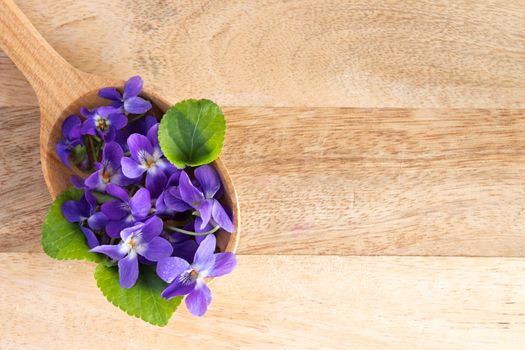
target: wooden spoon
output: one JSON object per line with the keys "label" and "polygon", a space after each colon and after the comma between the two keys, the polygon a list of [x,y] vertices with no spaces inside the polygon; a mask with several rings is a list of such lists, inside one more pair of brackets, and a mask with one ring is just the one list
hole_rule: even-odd
{"label": "wooden spoon", "polygon": [[[70,186],[71,171],[61,163],[55,151],[55,145],[62,136],[61,129],[61,123],[69,114],[78,114],[81,106],[91,108],[108,103],[97,95],[99,88],[111,86],[123,88],[123,80],[108,78],[86,73],[73,67],[50,46],[12,0],[0,0],[0,47],[12,60],[24,75],[32,86],[38,98],[41,116],[40,121],[40,157],[44,178],[50,193],[53,199]],[[238,244],[240,223],[240,213],[236,191],[226,168],[221,160],[217,159],[214,163],[224,185],[226,203],[232,208],[234,219],[235,232],[231,235],[225,232],[218,232],[218,244],[221,251],[228,251],[235,252]],[[152,103],[157,114],[168,109],[172,104],[153,92],[145,89],[141,95],[149,99]]]}

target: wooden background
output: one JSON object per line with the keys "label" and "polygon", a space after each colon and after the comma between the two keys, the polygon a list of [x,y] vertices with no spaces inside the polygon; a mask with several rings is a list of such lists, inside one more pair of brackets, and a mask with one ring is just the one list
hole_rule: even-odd
{"label": "wooden background", "polygon": [[112,348],[143,349],[167,348],[270,349],[359,349],[382,348],[409,349],[520,349],[525,341],[525,1],[218,1],[55,1],[17,0],[19,6],[56,50],[75,66],[87,72],[126,78],[137,73],[172,102],[189,97],[208,97],[223,105],[229,127],[223,155],[239,193],[243,219],[238,270],[212,284],[214,299],[207,317],[197,320],[181,307],[168,326],[161,329],[131,318],[105,301],[92,278],[93,267],[90,263],[53,261],[39,247],[40,226],[50,202],[43,180],[38,157],[38,108],[33,91],[11,61],[0,52],[0,263],[0,349]]}

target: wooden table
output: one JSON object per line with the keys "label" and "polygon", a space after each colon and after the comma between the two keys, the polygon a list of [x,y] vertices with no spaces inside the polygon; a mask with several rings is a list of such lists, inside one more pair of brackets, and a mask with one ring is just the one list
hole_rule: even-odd
{"label": "wooden table", "polygon": [[136,73],[174,102],[189,97],[208,97],[224,107],[229,126],[223,156],[239,192],[243,219],[238,268],[233,274],[213,283],[214,300],[206,318],[196,319],[181,307],[167,327],[159,328],[130,317],[108,303],[94,284],[92,263],[54,261],[43,254],[39,243],[41,223],[50,203],[38,160],[38,108],[32,89],[7,57],[0,53],[0,223],[0,349],[158,349],[162,348],[273,349],[520,349],[525,343],[525,111],[525,1],[516,1],[288,1],[220,1],[214,2],[117,0],[110,2],[17,0],[18,4],[48,41],[73,65],[88,72],[112,75],[124,79]]}

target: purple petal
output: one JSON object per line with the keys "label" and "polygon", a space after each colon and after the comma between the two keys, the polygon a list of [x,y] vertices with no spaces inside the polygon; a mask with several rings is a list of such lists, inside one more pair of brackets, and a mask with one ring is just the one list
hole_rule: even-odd
{"label": "purple petal", "polygon": [[106,188],[106,192],[110,195],[119,199],[124,202],[128,202],[128,193],[122,188],[117,185],[113,184],[109,184]]}
{"label": "purple petal", "polygon": [[96,170],[100,170],[104,168],[103,164],[99,162],[96,162],[95,165]]}
{"label": "purple petal", "polygon": [[188,309],[193,315],[201,317],[206,313],[208,307],[211,302],[211,291],[204,282],[202,282],[197,284],[196,288],[185,298],[185,302]]}
{"label": "purple petal", "polygon": [[155,205],[156,213],[160,215],[161,214],[168,214],[169,212],[169,210],[166,205],[164,200],[164,196],[165,196],[164,192],[161,192],[161,193],[156,200]]}
{"label": "purple petal", "polygon": [[81,132],[81,128],[82,124],[77,124],[79,125],[74,126],[70,132],[69,133],[68,137],[73,143],[75,147],[78,144],[83,144],[81,137],[82,136]]}
{"label": "purple petal", "polygon": [[146,132],[143,134],[147,134],[147,130],[148,132],[150,128],[158,122],[157,118],[151,115],[147,115],[144,120],[145,120],[145,124],[146,130],[145,128]]}
{"label": "purple petal", "polygon": [[129,216],[125,218],[117,221],[109,221],[106,226],[106,233],[112,238],[120,238],[121,236],[121,232],[125,229],[130,227],[134,224],[134,220],[129,220],[130,217],[133,218],[131,217],[133,216]]}
{"label": "purple petal", "polygon": [[228,252],[222,253],[215,254],[215,263],[211,271],[209,272],[207,277],[218,277],[230,273],[235,268],[236,264],[236,258],[235,254]]}
{"label": "purple petal", "polygon": [[121,101],[122,97],[120,93],[116,88],[108,87],[100,90],[99,90],[98,94],[100,97],[115,101]]}
{"label": "purple petal", "polygon": [[195,237],[195,241],[199,246],[205,238],[207,236],[197,236]]}
{"label": "purple petal", "polygon": [[180,276],[177,276],[174,282],[165,289],[161,294],[162,297],[168,300],[174,297],[178,296],[182,296],[187,294],[193,291],[196,285],[195,281],[194,283],[186,284],[180,281]]}
{"label": "purple petal", "polygon": [[123,259],[119,260],[118,264],[119,270],[119,282],[122,288],[130,288],[134,286],[138,277],[139,271],[137,256],[132,250],[128,255],[128,256]]}
{"label": "purple petal", "polygon": [[64,143],[68,141],[60,141],[60,142],[56,144],[56,152],[60,159],[62,163],[68,167],[69,168],[71,168],[69,161],[69,156],[71,151],[69,146]]}
{"label": "purple petal", "polygon": [[191,205],[193,208],[198,209],[199,204],[204,198],[203,194],[196,188],[194,187],[185,171],[182,171],[179,180],[179,185],[178,187],[181,198],[187,203]]}
{"label": "purple petal", "polygon": [[209,224],[212,213],[212,210],[214,203],[215,200],[211,199],[207,199],[207,200],[202,201],[198,209],[199,213],[200,213],[200,217],[202,221],[200,227],[201,230]]}
{"label": "purple petal", "polygon": [[167,182],[167,177],[161,169],[156,169],[156,173],[148,172],[146,175],[146,184],[145,182],[146,187],[150,192],[152,197],[154,198],[158,197],[164,188]]}
{"label": "purple petal", "polygon": [[126,216],[130,214],[129,210],[126,210],[125,203],[122,202],[118,200],[113,200],[102,204],[101,209],[101,210],[109,219],[114,221],[123,219]]}
{"label": "purple petal", "polygon": [[145,113],[152,108],[152,104],[148,101],[140,97],[136,96],[137,97],[132,97],[124,100],[124,104],[123,105],[126,112],[133,114],[141,114]]}
{"label": "purple petal", "polygon": [[100,253],[104,254],[114,260],[118,260],[122,259],[125,255],[125,252],[121,249],[121,245],[101,245],[91,249],[90,252]]}
{"label": "purple petal", "polygon": [[150,192],[145,188],[140,188],[133,196],[130,200],[129,203],[130,208],[133,215],[138,221],[148,215],[151,208],[151,201]]}
{"label": "purple petal", "polygon": [[206,237],[200,244],[195,254],[194,259],[194,264],[199,268],[197,268],[200,272],[205,273],[205,271],[210,270],[214,265],[215,258],[214,253],[216,246],[216,240],[215,235],[211,234],[206,236]]}
{"label": "purple petal", "polygon": [[72,175],[70,178],[70,182],[71,182],[73,186],[79,189],[80,189],[84,188],[85,184],[83,179],[77,175]]}
{"label": "purple petal", "polygon": [[105,143],[106,142],[110,142],[114,140],[116,136],[116,128],[111,125],[108,130],[104,133],[98,130],[97,129],[99,136],[101,136]]}
{"label": "purple petal", "polygon": [[189,268],[189,263],[185,260],[178,257],[167,257],[169,258],[162,259],[158,261],[156,269],[157,275],[163,280],[168,283],[170,283],[183,272]]}
{"label": "purple petal", "polygon": [[196,241],[191,239],[186,240],[175,243],[172,244],[173,248],[173,256],[182,258],[190,263],[192,263],[196,251],[198,247],[198,245]]}
{"label": "purple petal", "polygon": [[64,217],[70,222],[81,222],[83,216],[80,209],[79,202],[72,200],[68,200],[63,203],[61,207]]}
{"label": "purple petal", "polygon": [[142,239],[145,243],[149,242],[156,237],[160,235],[163,229],[163,222],[160,218],[156,216],[152,216],[151,218],[144,222],[144,224],[142,227]]}
{"label": "purple petal", "polygon": [[91,249],[96,247],[100,244],[96,236],[91,229],[81,226],[81,229],[84,234],[89,248]]}
{"label": "purple petal", "polygon": [[109,142],[104,145],[103,152],[103,161],[107,161],[110,165],[113,170],[116,170],[120,168],[121,158],[122,160],[123,155],[123,151],[121,147],[118,143],[114,142]]}
{"label": "purple petal", "polygon": [[85,181],[85,183],[86,187],[92,190],[94,190],[103,191],[105,188],[105,184],[101,181],[101,177],[100,176],[99,171],[96,171],[90,175]]}
{"label": "purple petal", "polygon": [[[202,218],[198,216],[195,218],[193,227],[190,228],[190,230],[193,230],[198,233],[204,233],[202,232],[210,231],[214,227],[210,221],[206,226],[202,226]],[[206,237],[204,236],[196,236],[197,241],[200,245],[200,242]]]}
{"label": "purple petal", "polygon": [[147,137],[143,135],[139,134],[133,134],[128,137],[127,143],[132,157],[135,161],[140,161],[141,157],[140,158],[139,153],[144,152],[144,151],[150,154],[154,153],[153,152],[153,148],[151,143]]}
{"label": "purple petal", "polygon": [[108,217],[102,212],[97,212],[89,217],[87,222],[88,222],[89,227],[94,230],[99,230],[104,228],[108,221]]}
{"label": "purple petal", "polygon": [[181,175],[181,170],[178,169],[170,163],[169,163],[167,169],[166,167],[165,172],[168,177],[167,186],[177,186],[179,181],[180,173]]}
{"label": "purple petal", "polygon": [[212,166],[208,165],[204,165],[195,169],[194,173],[201,186],[201,188],[206,198],[212,198],[217,192],[221,186],[221,182],[218,174]]}
{"label": "purple petal", "polygon": [[137,161],[131,158],[127,157],[123,157],[121,161],[122,171],[125,176],[131,179],[136,179],[140,177],[146,170],[137,163]]}
{"label": "purple petal", "polygon": [[81,134],[84,135],[95,135],[95,123],[93,118],[88,118],[90,119],[86,119],[82,125],[81,130]]}
{"label": "purple petal", "polygon": [[86,190],[78,203],[79,211],[81,215],[85,219],[92,214],[93,205],[93,201],[94,202],[96,206],[96,198],[94,201],[91,197],[89,202],[86,196],[86,195]]}
{"label": "purple petal", "polygon": [[88,190],[86,190],[83,196],[86,202],[89,206],[88,211],[89,213],[93,213],[94,210],[98,204],[96,197]]}
{"label": "purple petal", "polygon": [[62,125],[62,132],[65,137],[69,139],[76,138],[77,138],[81,135],[78,134],[80,125],[81,125],[81,121],[79,117],[75,115],[69,115],[64,121]]}
{"label": "purple petal", "polygon": [[158,138],[158,130],[159,124],[157,123],[152,126],[149,129],[147,133],[147,137],[150,141],[152,144],[154,148],[160,149]]}
{"label": "purple petal", "polygon": [[90,110],[85,107],[80,107],[80,113],[84,118],[89,119],[87,118],[92,118],[96,113],[96,108]]}
{"label": "purple petal", "polygon": [[[211,230],[212,228],[213,230],[213,226],[211,222],[209,222],[206,226],[202,227],[202,221],[201,217],[196,217],[194,221],[194,227],[192,228],[195,232],[200,233],[206,232]],[[195,241],[199,244],[207,237],[205,236],[195,236]]]}
{"label": "purple petal", "polygon": [[116,108],[113,106],[102,106],[95,109],[94,115],[97,115],[107,118],[112,114],[118,113],[118,108]]}
{"label": "purple petal", "polygon": [[125,83],[124,90],[123,98],[126,99],[136,96],[141,92],[143,85],[143,81],[141,77],[139,76],[133,76]]}
{"label": "purple petal", "polygon": [[173,187],[166,191],[165,200],[166,205],[172,210],[176,212],[183,212],[192,208],[191,206],[190,206],[185,202],[181,199],[180,194],[178,188],[174,187]]}
{"label": "purple petal", "polygon": [[125,177],[121,169],[120,169],[110,177],[110,182],[117,185],[122,186],[127,186],[135,183],[137,179],[132,179]]}
{"label": "purple petal", "polygon": [[222,228],[228,232],[232,233],[235,229],[232,221],[220,203],[216,200],[214,200],[214,203],[212,209],[212,216],[214,221]]}
{"label": "purple petal", "polygon": [[143,223],[139,222],[137,224],[136,222],[133,226],[129,226],[123,229],[120,233],[122,240],[127,240],[138,231],[140,231],[144,225]]}
{"label": "purple petal", "polygon": [[173,248],[169,242],[165,239],[160,237],[154,237],[152,240],[145,244],[145,248],[138,253],[143,256],[147,259],[151,261],[159,261],[162,259],[167,258],[173,253]]}
{"label": "purple petal", "polygon": [[128,121],[127,117],[124,114],[120,113],[113,113],[115,114],[110,114],[108,118],[112,126],[117,130],[119,130],[126,126]]}

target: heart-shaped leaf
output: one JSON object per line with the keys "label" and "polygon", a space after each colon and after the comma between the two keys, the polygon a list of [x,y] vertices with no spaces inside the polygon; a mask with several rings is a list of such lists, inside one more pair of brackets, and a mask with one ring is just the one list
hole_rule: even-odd
{"label": "heart-shaped leaf", "polygon": [[170,162],[181,169],[187,166],[197,166],[210,163],[220,155],[224,141],[226,126],[224,116],[219,106],[210,100],[202,99],[201,100],[189,99],[176,104],[167,111],[163,117],[160,123],[158,134],[160,146],[164,154]]}
{"label": "heart-shaped leaf", "polygon": [[95,273],[95,278],[99,288],[107,299],[113,304],[132,316],[138,317],[145,321],[158,326],[166,326],[173,313],[178,307],[183,297],[177,297],[168,301],[161,297],[161,293],[168,285],[158,277],[155,271],[151,266],[141,265],[139,277],[135,285],[129,289],[125,289],[120,286],[118,270],[116,266],[110,266],[102,263],[97,266]]}
{"label": "heart-shaped leaf", "polygon": [[70,188],[55,199],[49,210],[42,227],[42,238],[41,243],[43,248],[47,255],[56,259],[63,260],[85,260],[89,261],[100,262],[104,259],[101,255],[89,252],[89,248],[87,244],[86,239],[78,224],[68,222],[62,214],[61,205],[68,200],[79,200],[83,194],[81,189]]}

